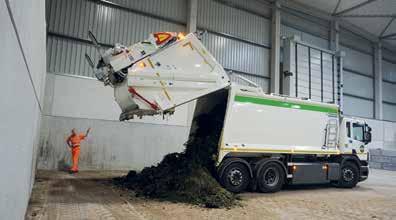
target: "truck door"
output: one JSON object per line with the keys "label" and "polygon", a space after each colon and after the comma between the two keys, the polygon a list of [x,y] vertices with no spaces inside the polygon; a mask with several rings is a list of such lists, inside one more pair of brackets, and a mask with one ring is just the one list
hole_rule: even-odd
{"label": "truck door", "polygon": [[361,154],[366,152],[364,140],[364,129],[365,125],[357,122],[346,122],[347,136],[348,141],[347,144],[347,148],[353,152],[354,150],[357,154]]}

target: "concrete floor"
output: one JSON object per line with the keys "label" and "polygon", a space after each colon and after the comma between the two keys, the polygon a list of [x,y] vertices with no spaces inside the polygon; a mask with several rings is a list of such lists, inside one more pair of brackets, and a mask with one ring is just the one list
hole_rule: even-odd
{"label": "concrete floor", "polygon": [[242,194],[241,206],[230,209],[207,209],[186,204],[179,204],[133,197],[133,193],[122,191],[109,185],[108,180],[112,177],[122,175],[126,172],[83,172],[73,175],[56,171],[42,171],[38,172],[26,218],[31,219],[49,220],[56,219],[188,219],[303,219],[396,219],[396,172],[372,169],[368,180],[361,183],[354,189],[340,189],[327,186],[293,187],[274,194],[246,193]]}

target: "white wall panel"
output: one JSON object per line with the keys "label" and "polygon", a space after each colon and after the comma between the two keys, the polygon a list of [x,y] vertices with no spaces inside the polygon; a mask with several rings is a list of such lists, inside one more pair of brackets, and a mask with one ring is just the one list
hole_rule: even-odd
{"label": "white wall panel", "polygon": [[371,119],[364,118],[360,118],[360,119],[365,121],[372,129],[372,142],[367,146],[371,149],[379,149],[377,148],[392,150],[396,150],[396,123],[394,122],[386,121]]}
{"label": "white wall panel", "polygon": [[256,46],[210,33],[203,35],[202,42],[217,60],[221,64],[226,68],[258,75],[265,76],[269,76],[270,50],[265,48]]}
{"label": "white wall panel", "polygon": [[[39,100],[44,82],[45,72],[39,72],[45,69],[45,50],[40,46],[45,45],[45,32],[43,28],[44,18],[44,5],[42,1],[34,5],[20,1],[0,1],[0,47],[3,51],[0,55],[0,60],[2,79],[0,83],[0,141],[0,153],[3,157],[0,162],[2,168],[0,182],[0,207],[1,219],[24,219],[35,174],[38,136],[37,132],[40,124],[40,115]],[[6,2],[10,3],[8,9]],[[14,24],[11,22],[14,17]],[[38,96],[36,99],[35,92]]]}
{"label": "white wall panel", "polygon": [[383,82],[383,100],[386,101],[396,103],[396,84],[393,83]]}
{"label": "white wall panel", "polygon": [[245,11],[236,9],[212,0],[198,0],[198,5],[197,24],[199,28],[204,29],[206,28],[214,31],[221,32],[237,36],[241,38],[249,40],[257,43],[269,45],[270,43],[270,20],[260,16],[249,13]]}
{"label": "white wall panel", "polygon": [[27,62],[35,87],[36,92],[41,102],[44,94],[44,85],[45,81],[43,74],[45,71],[46,60],[36,54],[45,55],[45,41],[44,39],[46,27],[44,22],[45,18],[45,1],[10,1],[10,5],[21,42]]}
{"label": "white wall panel", "polygon": [[41,169],[67,169],[71,164],[71,156],[66,144],[66,140],[70,132],[70,128],[75,128],[79,131],[83,132],[89,127],[93,128],[87,139],[82,143],[79,166],[80,170],[140,170],[145,167],[154,165],[159,162],[167,153],[179,152],[183,151],[185,143],[188,137],[189,128],[182,126],[159,125],[140,123],[122,123],[118,121],[112,121],[63,117],[44,116],[40,142],[41,147],[39,156],[38,167]]}
{"label": "white wall panel", "polygon": [[371,76],[373,76],[373,57],[367,54],[342,46],[341,50],[345,52],[346,54],[344,58],[344,68],[346,68]]}
{"label": "white wall panel", "polygon": [[[372,141],[368,146],[369,149],[374,149],[383,148],[384,146],[384,121],[372,119],[363,118],[359,118],[357,119],[364,120],[372,129]],[[396,138],[392,141],[395,141],[396,143]]]}
{"label": "white wall panel", "polygon": [[373,116],[373,101],[366,100],[348,96],[344,94],[344,113],[347,115],[359,116],[361,117],[372,118]]}
{"label": "white wall panel", "polygon": [[393,81],[391,82],[396,82],[396,63],[391,63],[383,60],[382,62],[383,78],[384,80]]}
{"label": "white wall panel", "polygon": [[[383,136],[384,144],[384,149],[396,150],[396,123],[394,122],[389,122],[385,121],[383,122],[384,130]],[[396,108],[394,108],[393,115],[393,121],[396,121],[396,117],[395,112],[396,112]]]}
{"label": "white wall panel", "polygon": [[396,105],[392,104],[393,105],[384,103],[383,106],[383,112],[384,110],[383,114],[385,115],[383,115],[385,120],[395,121],[396,123]]}
{"label": "white wall panel", "polygon": [[[114,90],[110,87],[104,87],[103,84],[95,79],[88,79],[62,75],[48,74],[47,79],[48,88],[52,88],[52,90],[47,89],[46,94],[46,107],[45,111],[47,115],[54,116],[77,118],[82,118],[108,120],[118,121],[121,111],[113,96]],[[152,117],[143,117],[143,119],[133,119],[128,122],[159,124],[185,126],[187,126],[187,118],[188,112],[187,104],[176,108],[175,114],[164,119],[160,116]]]}
{"label": "white wall panel", "polygon": [[343,72],[344,87],[344,91],[345,93],[372,99],[374,97],[373,88],[373,79],[371,78],[360,75],[359,75],[346,71]]}
{"label": "white wall panel", "polygon": [[383,48],[382,50],[382,54],[384,59],[387,59],[394,63],[396,63],[396,51],[392,51],[386,48]]}
{"label": "white wall panel", "polygon": [[[297,43],[296,48],[292,50],[293,55],[296,51],[297,56],[292,55],[287,57],[295,57],[289,62],[292,63],[291,71],[295,73],[295,77],[297,80],[297,96],[303,98],[309,98],[312,100],[322,102],[329,102],[336,103],[338,98],[338,82],[335,64],[337,62],[333,54],[329,53],[325,50],[318,49],[311,46],[313,44],[307,44],[303,43]],[[297,61],[297,67],[294,65],[295,61]],[[296,94],[293,91],[293,96]]]}

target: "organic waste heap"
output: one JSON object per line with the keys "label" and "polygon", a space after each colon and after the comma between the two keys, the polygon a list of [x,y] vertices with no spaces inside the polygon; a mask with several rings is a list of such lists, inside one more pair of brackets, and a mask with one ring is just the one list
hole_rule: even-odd
{"label": "organic waste heap", "polygon": [[146,167],[139,174],[135,171],[130,171],[127,176],[114,179],[115,184],[135,191],[137,196],[142,196],[161,199],[178,202],[183,202],[207,206],[205,207],[216,208],[230,207],[236,204],[236,196],[223,188],[219,184],[214,177],[215,173],[214,157],[217,151],[218,142],[222,127],[225,108],[219,106],[213,110],[210,114],[200,115],[195,122],[196,130],[190,136],[189,141],[185,144],[186,148],[184,152],[180,153],[173,153],[166,155],[160,163],[156,166]]}

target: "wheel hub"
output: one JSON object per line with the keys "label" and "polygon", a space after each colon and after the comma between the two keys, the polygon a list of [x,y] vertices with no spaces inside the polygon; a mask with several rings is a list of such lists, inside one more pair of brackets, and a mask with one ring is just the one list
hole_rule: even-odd
{"label": "wheel hub", "polygon": [[343,170],[343,179],[348,182],[352,181],[354,178],[354,174],[352,170],[348,168],[347,168]]}
{"label": "wheel hub", "polygon": [[243,176],[242,172],[238,169],[233,169],[229,172],[228,177],[229,181],[233,186],[237,186],[241,185],[241,184],[243,180]]}
{"label": "wheel hub", "polygon": [[274,168],[268,168],[265,172],[263,176],[264,176],[264,183],[269,186],[273,186],[277,184],[279,180],[279,176]]}

